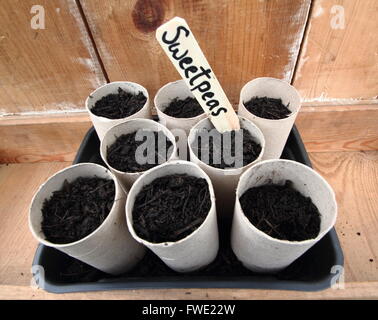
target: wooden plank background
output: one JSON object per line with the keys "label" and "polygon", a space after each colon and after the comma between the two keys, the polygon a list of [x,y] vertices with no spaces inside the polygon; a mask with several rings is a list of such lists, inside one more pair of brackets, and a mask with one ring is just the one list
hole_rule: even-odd
{"label": "wooden plank background", "polygon": [[[84,99],[94,88],[106,82],[77,5],[74,0],[1,0],[0,11],[0,115],[31,113],[49,113],[79,109],[84,109]],[[42,5],[45,10],[45,29],[35,30],[31,28],[31,19],[35,14],[31,13],[31,7],[36,4]]]}
{"label": "wooden plank background", "polygon": [[[303,43],[300,58],[296,70],[294,81],[294,86],[298,89],[307,105],[336,104],[340,105],[355,104],[377,103],[378,87],[378,39],[377,35],[378,25],[378,1],[374,0],[314,0],[305,38]],[[344,14],[344,21],[341,20]]]}
{"label": "wooden plank background", "polygon": [[146,87],[153,96],[159,88],[167,82],[176,80],[180,77],[155,39],[155,29],[162,23],[176,16],[181,16],[187,21],[230,100],[235,106],[238,102],[240,90],[244,84],[255,77],[268,76],[284,79],[290,81],[297,58],[311,1],[305,0],[257,1],[243,0],[200,0],[196,1],[180,0],[155,1],[145,0],[120,1],[116,0],[80,0],[83,9],[110,81],[129,80],[140,83]]}
{"label": "wooden plank background", "polygon": [[303,109],[297,117],[296,124],[300,132],[308,152],[316,152],[374,150],[378,150],[378,109],[377,105],[360,105],[356,106],[319,106],[308,108],[302,107]]}
{"label": "wooden plank background", "polygon": [[0,150],[0,163],[22,163],[41,162],[64,161],[73,161],[82,140],[87,131],[92,126],[87,113],[81,114],[72,113],[67,115],[50,115],[46,117],[39,116],[29,117],[13,117],[0,122],[0,135],[1,139]]}

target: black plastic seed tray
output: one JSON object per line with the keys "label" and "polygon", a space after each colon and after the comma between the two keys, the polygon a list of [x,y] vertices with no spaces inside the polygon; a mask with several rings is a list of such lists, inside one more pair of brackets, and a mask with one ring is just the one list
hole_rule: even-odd
{"label": "black plastic seed tray", "polygon": [[[134,269],[129,272],[117,277],[106,274],[71,257],[55,249],[42,245],[38,246],[33,263],[34,278],[38,285],[47,291],[55,293],[148,288],[243,288],[315,291],[328,288],[337,275],[332,272],[332,267],[336,265],[342,266],[344,261],[343,254],[334,228],[320,241],[283,271],[275,275],[256,274],[244,268],[234,255],[229,245],[230,221],[219,221],[220,249],[217,257],[214,262],[202,270],[187,274],[176,273],[170,269],[155,255],[149,250],[143,259]],[[99,140],[95,131],[92,127],[85,137],[78,151],[74,164],[84,162],[92,162],[104,165],[99,154]],[[281,158],[294,160],[312,166],[297,129],[293,127]]]}

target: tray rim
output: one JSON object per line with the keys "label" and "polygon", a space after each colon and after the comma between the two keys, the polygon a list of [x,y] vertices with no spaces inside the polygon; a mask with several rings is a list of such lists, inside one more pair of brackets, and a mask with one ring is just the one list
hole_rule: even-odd
{"label": "tray rim", "polygon": [[[202,289],[209,288],[216,288],[249,289],[268,290],[311,291],[320,291],[330,287],[335,274],[331,273],[320,280],[309,281],[293,280],[279,280],[265,275],[263,279],[249,275],[249,280],[246,276],[240,277],[241,276],[226,277],[221,280],[217,280],[211,278],[204,280],[194,276],[192,278],[183,280],[178,277],[173,277],[145,278],[142,280],[136,277],[132,279],[109,279],[105,282],[99,281],[95,282],[69,283],[65,284],[44,279],[42,289],[51,293],[63,293],[88,292],[118,290],[153,289],[167,289],[198,288]],[[332,245],[331,248],[335,256],[334,265],[344,266],[344,257],[335,228],[333,227],[324,237],[329,237]],[[300,153],[303,158],[300,162],[312,167],[312,165],[298,130],[294,124],[288,140],[292,135],[295,140]],[[78,163],[84,151],[85,146],[95,133],[94,127],[91,127],[84,137],[72,164]],[[39,244],[37,248],[33,259],[32,266],[38,266],[40,258],[45,247],[43,244]]]}

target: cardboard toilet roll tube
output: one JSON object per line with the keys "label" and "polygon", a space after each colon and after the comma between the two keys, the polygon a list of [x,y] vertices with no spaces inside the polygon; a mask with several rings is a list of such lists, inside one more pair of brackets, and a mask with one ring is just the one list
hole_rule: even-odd
{"label": "cardboard toilet roll tube", "polygon": [[171,153],[168,157],[167,162],[173,159],[177,159],[177,150],[174,136],[166,127],[160,124],[155,121],[147,119],[131,119],[118,124],[108,130],[105,135],[100,145],[100,153],[103,160],[117,178],[125,192],[129,190],[137,178],[143,174],[143,171],[139,172],[123,172],[114,168],[108,163],[107,158],[107,150],[116,140],[120,136],[124,134],[129,134],[135,132],[140,129],[146,130],[150,130],[156,132],[162,131],[167,138],[172,144]]}
{"label": "cardboard toilet roll tube", "polygon": [[195,98],[193,94],[190,90],[186,84],[184,80],[180,80],[168,83],[159,89],[154,99],[154,104],[156,108],[160,123],[166,126],[169,130],[176,129],[183,129],[188,135],[191,128],[197,123],[201,120],[208,116],[204,112],[197,116],[189,118],[179,118],[170,116],[164,113],[166,107],[170,104],[173,99],[177,98],[183,100],[189,97]]}
{"label": "cardboard toilet roll tube", "polygon": [[[29,213],[29,227],[34,237],[41,243],[47,246],[52,247],[61,251],[98,269],[110,274],[120,274],[129,270],[133,267],[141,260],[145,253],[145,248],[133,239],[129,232],[124,218],[126,197],[113,174],[106,168],[96,164],[90,163],[82,163],[65,168],[52,176],[43,184],[40,187],[34,196],[31,205]],[[75,242],[64,244],[56,244],[51,242],[46,239],[41,227],[42,219],[43,221],[42,210],[44,201],[52,196],[53,192],[61,189],[65,180],[71,182],[79,177],[96,177],[110,179],[114,181],[115,185],[115,199],[110,212],[101,225],[91,233],[85,237]]]}
{"label": "cardboard toilet roll tube", "polygon": [[208,118],[202,120],[191,129],[188,139],[190,161],[199,165],[206,173],[210,178],[213,184],[217,201],[217,208],[218,216],[222,216],[222,218],[231,220],[235,201],[235,192],[240,175],[251,166],[261,160],[263,156],[265,148],[265,139],[260,129],[249,120],[239,116],[240,128],[246,130],[248,130],[251,135],[261,146],[261,151],[258,157],[252,162],[240,168],[232,168],[222,169],[213,167],[202,161],[198,158],[193,148],[195,144],[197,132],[201,131],[203,129],[209,130],[215,128]]}
{"label": "cardboard toilet roll tube", "polygon": [[[138,84],[133,82],[118,81],[106,84],[98,88],[90,94],[87,98],[85,102],[85,106],[90,116],[92,122],[101,142],[106,132],[110,128],[115,125],[123,122],[126,120],[137,118],[142,118],[151,119],[152,117],[150,107],[150,102],[148,92],[144,87]],[[91,110],[95,105],[95,103],[105,96],[118,93],[118,88],[120,88],[127,92],[134,94],[143,93],[147,99],[143,107],[137,112],[125,118],[115,119],[111,119],[104,117],[95,115]]]}
{"label": "cardboard toilet roll tube", "polygon": [[[189,272],[200,269],[213,261],[217,254],[219,246],[217,221],[215,203],[215,198],[212,183],[206,173],[193,163],[180,160],[175,160],[168,163],[163,164],[146,172],[135,182],[129,192],[126,204],[126,214],[127,224],[131,234],[136,240],[146,246],[159,256],[162,261],[169,267],[178,272]],[[145,185],[149,184],[157,178],[175,174],[185,174],[205,179],[208,184],[210,194],[211,206],[207,216],[201,225],[193,232],[184,238],[175,242],[152,243],[139,237],[134,230],[133,223],[132,213],[136,197],[140,191]]]}
{"label": "cardboard toilet roll tube", "polygon": [[[274,273],[288,266],[320,240],[335,225],[337,214],[337,205],[334,192],[330,186],[323,177],[309,167],[297,162],[289,160],[266,160],[254,165],[245,172],[240,178],[236,193],[236,200],[231,235],[231,246],[238,259],[242,262],[244,266],[253,271],[258,272]],[[244,214],[240,204],[239,198],[250,188],[259,186],[270,183],[279,184],[283,184],[286,180],[291,180],[295,189],[305,196],[311,198],[313,203],[316,205],[321,215],[321,219],[320,232],[316,238],[302,241],[290,241],[277,239],[270,236],[256,228]]]}
{"label": "cardboard toilet roll tube", "polygon": [[[265,152],[262,160],[271,159],[279,159],[281,155],[292,127],[293,126],[301,105],[299,94],[295,88],[285,81],[278,79],[266,77],[257,78],[245,84],[241,91],[238,112],[239,116],[245,117],[250,120],[260,128],[264,135],[266,141]],[[280,98],[285,106],[287,105],[291,113],[287,118],[274,120],[258,117],[247,110],[244,104],[254,97],[266,97],[273,98]]]}

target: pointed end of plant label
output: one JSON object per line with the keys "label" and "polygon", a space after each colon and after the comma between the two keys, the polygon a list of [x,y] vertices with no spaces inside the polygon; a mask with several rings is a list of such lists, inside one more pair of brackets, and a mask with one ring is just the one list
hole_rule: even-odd
{"label": "pointed end of plant label", "polygon": [[240,129],[239,119],[210,66],[185,20],[179,17],[175,17],[159,27],[156,31],[156,37],[158,41],[174,66],[180,74],[201,106],[209,117],[211,121],[219,132],[231,131]]}

